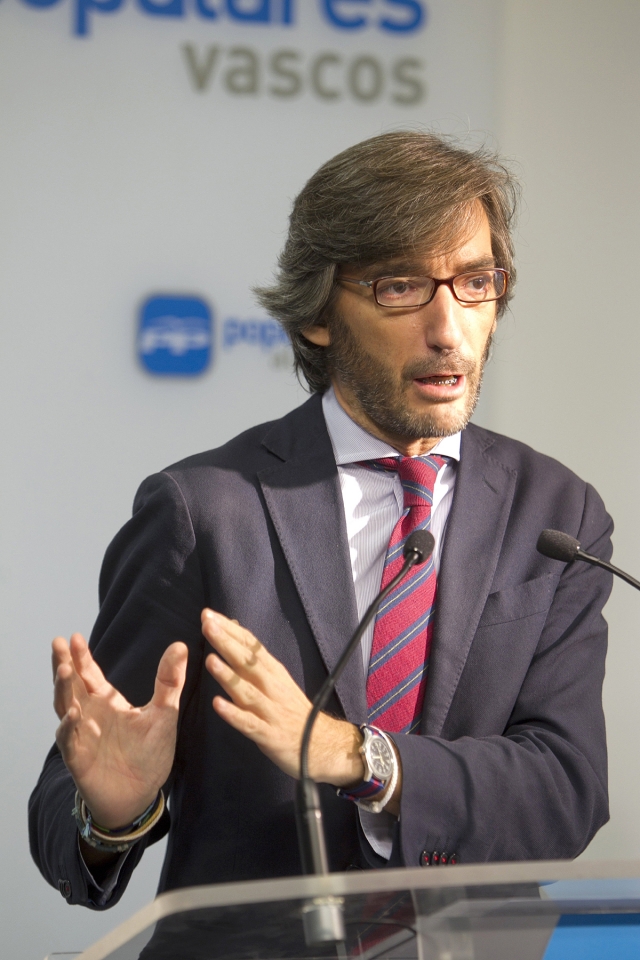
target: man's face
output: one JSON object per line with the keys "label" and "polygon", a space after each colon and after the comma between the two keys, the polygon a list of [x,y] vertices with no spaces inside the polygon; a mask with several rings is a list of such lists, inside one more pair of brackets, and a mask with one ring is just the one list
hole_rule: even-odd
{"label": "man's face", "polygon": [[[458,302],[448,286],[439,286],[431,303],[405,310],[383,308],[376,303],[370,288],[342,282],[328,327],[315,327],[308,331],[309,339],[329,347],[334,388],[345,410],[368,431],[386,440],[404,453],[425,453],[442,437],[458,432],[468,423],[478,398],[484,364],[495,327],[496,303],[465,305]],[[338,275],[370,280],[389,275],[445,278],[479,268],[494,267],[488,219],[482,209],[475,226],[452,252],[411,263],[391,262],[364,269],[344,264]]]}

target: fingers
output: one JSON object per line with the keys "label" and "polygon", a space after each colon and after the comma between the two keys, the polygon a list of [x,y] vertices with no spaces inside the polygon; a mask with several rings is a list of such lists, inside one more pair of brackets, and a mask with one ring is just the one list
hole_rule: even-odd
{"label": "fingers", "polygon": [[55,683],[57,670],[61,663],[71,662],[71,656],[68,644],[64,637],[56,637],[52,643],[52,663],[53,679]]}
{"label": "fingers", "polygon": [[262,692],[254,684],[243,679],[219,657],[211,653],[206,659],[205,664],[208,671],[214,677],[237,706],[242,708],[263,713],[267,712],[269,702]]}
{"label": "fingers", "polygon": [[154,707],[178,709],[180,697],[185,681],[188,658],[188,649],[185,643],[175,642],[166,649],[159,664],[155,682],[154,693],[151,703]]}
{"label": "fingers", "polygon": [[61,663],[56,672],[54,679],[54,709],[59,719],[63,718],[70,708],[74,700],[73,681],[75,672],[71,663]]}
{"label": "fingers", "polygon": [[80,633],[73,633],[68,644],[63,637],[56,637],[52,644],[52,664],[54,675],[54,708],[59,718],[63,719],[74,699],[78,702],[86,700],[87,695],[94,693],[105,693],[112,690],[92,656],[85,638]]}
{"label": "fingers", "polygon": [[202,613],[202,630],[205,637],[227,664],[241,674],[259,682],[260,676],[278,673],[285,668],[268,652],[251,632],[240,626],[237,622],[206,608]]}
{"label": "fingers", "polygon": [[61,719],[65,716],[74,701],[78,703],[77,698],[85,693],[84,686],[77,673],[69,646],[63,637],[56,637],[52,644],[52,663],[54,678],[54,709],[57,715]]}
{"label": "fingers", "polygon": [[245,710],[220,696],[216,696],[213,700],[213,708],[228,724],[262,748],[269,742],[269,725],[254,713]]}
{"label": "fingers", "polygon": [[69,708],[65,715],[61,717],[61,721],[56,731],[55,739],[63,759],[66,765],[72,765],[76,751],[76,731],[81,718],[81,712],[76,701]]}
{"label": "fingers", "polygon": [[75,733],[81,717],[81,708],[74,691],[74,681],[78,682],[69,647],[65,639],[57,636],[52,643],[52,663],[54,675],[54,709],[61,722],[57,728],[55,738],[65,763],[73,762],[75,750]]}
{"label": "fingers", "polygon": [[206,658],[206,668],[231,699],[216,695],[213,700],[213,707],[220,717],[232,727],[255,743],[263,753],[290,776],[295,776],[298,770],[300,741],[311,703],[283,665],[269,653],[249,631],[218,613],[205,609],[202,614],[202,632],[216,652]]}
{"label": "fingers", "polygon": [[74,633],[70,639],[70,651],[74,666],[88,693],[106,692],[110,687],[101,670],[93,658],[85,639],[80,633]]}

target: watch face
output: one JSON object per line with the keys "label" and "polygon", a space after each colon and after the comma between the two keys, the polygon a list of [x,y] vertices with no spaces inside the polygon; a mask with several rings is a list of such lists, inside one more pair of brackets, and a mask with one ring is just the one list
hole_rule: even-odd
{"label": "watch face", "polygon": [[367,757],[372,774],[377,778],[381,780],[386,780],[391,777],[393,770],[393,755],[392,750],[388,743],[382,737],[376,736],[370,741],[367,751]]}

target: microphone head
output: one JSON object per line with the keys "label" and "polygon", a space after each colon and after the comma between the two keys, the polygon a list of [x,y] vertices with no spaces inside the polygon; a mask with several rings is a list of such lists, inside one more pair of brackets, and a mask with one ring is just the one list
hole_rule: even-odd
{"label": "microphone head", "polygon": [[580,548],[580,544],[578,540],[563,532],[551,529],[544,529],[540,535],[537,542],[537,550],[545,556],[564,562],[569,563],[574,561]]}
{"label": "microphone head", "polygon": [[413,553],[416,557],[415,564],[419,565],[425,562],[431,555],[435,545],[435,541],[433,536],[429,531],[423,530],[415,530],[408,536],[403,549],[403,555],[406,561]]}

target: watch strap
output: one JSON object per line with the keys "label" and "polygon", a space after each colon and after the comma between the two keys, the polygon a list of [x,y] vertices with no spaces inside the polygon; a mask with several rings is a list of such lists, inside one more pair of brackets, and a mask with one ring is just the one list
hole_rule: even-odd
{"label": "watch strap", "polygon": [[372,798],[381,792],[385,787],[386,783],[374,777],[369,780],[364,782],[353,788],[347,789],[338,788],[337,793],[340,797],[351,800],[355,802]]}

